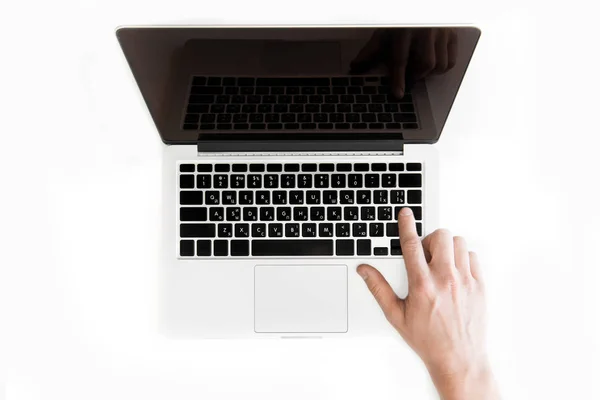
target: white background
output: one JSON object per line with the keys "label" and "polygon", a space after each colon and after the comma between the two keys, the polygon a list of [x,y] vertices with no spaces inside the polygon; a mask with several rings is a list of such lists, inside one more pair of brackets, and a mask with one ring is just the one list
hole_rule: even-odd
{"label": "white background", "polygon": [[600,399],[600,299],[599,246],[598,149],[597,45],[592,10],[574,2],[558,4],[517,1],[428,2],[422,1],[356,2],[310,1],[160,1],[118,2],[96,1],[3,2],[0,8],[0,124],[0,236],[0,398],[15,399],[359,399],[428,399],[437,397],[420,362],[400,340],[346,340],[170,341],[156,334],[158,225],[160,188],[160,142],[112,33],[116,25],[162,23],[231,23],[474,22],[484,33],[438,148],[441,161],[442,225],[466,237],[483,262],[488,286],[490,356],[505,399]]}

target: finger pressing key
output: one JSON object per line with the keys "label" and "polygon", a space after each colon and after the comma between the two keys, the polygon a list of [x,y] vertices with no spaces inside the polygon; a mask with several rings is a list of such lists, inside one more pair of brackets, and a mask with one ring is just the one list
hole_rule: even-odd
{"label": "finger pressing key", "polygon": [[400,243],[406,267],[409,284],[414,283],[421,279],[429,273],[421,241],[416,230],[415,220],[411,208],[405,207],[400,210],[398,219],[399,229]]}

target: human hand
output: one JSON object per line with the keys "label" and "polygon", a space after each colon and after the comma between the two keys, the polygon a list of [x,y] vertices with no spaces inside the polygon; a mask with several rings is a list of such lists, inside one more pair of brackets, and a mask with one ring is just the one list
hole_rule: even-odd
{"label": "human hand", "polygon": [[375,31],[370,39],[352,62],[350,68],[351,73],[364,73],[382,63],[387,66],[391,80],[393,93],[397,98],[402,98],[408,87],[431,74],[441,74],[453,68],[456,62],[457,48],[457,36],[456,29],[450,28],[380,28]]}
{"label": "human hand", "polygon": [[405,299],[399,299],[384,277],[374,267],[363,264],[356,271],[361,275],[383,311],[387,319],[425,363],[442,399],[484,399],[489,400],[499,398],[489,366],[484,345],[485,327],[485,311],[484,290],[479,263],[475,254],[468,251],[465,240],[460,237],[453,237],[447,230],[438,230],[424,238],[422,243],[418,236],[412,211],[408,208],[402,208],[399,217],[400,241],[408,277],[409,293]]}

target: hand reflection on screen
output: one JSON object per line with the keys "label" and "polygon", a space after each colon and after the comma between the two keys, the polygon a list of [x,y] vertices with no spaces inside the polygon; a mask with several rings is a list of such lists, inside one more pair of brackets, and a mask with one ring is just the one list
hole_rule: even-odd
{"label": "hand reflection on screen", "polygon": [[350,72],[358,74],[364,73],[381,64],[386,65],[390,76],[393,93],[396,97],[402,98],[409,87],[416,82],[432,74],[441,74],[453,68],[456,62],[457,46],[457,38],[456,29],[452,28],[380,28],[375,31],[370,39],[352,62],[350,66]]}

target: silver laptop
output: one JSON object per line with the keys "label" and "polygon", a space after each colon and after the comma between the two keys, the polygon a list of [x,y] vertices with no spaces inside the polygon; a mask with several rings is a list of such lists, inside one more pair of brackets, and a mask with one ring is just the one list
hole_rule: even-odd
{"label": "silver laptop", "polygon": [[365,261],[377,267],[401,297],[407,294],[407,283],[398,236],[397,215],[401,206],[413,209],[420,236],[437,228],[437,161],[433,145],[439,138],[481,32],[477,28],[450,26],[393,27],[307,26],[265,27],[208,26],[204,27],[122,27],[116,34],[164,145],[163,161],[162,290],[162,330],[170,335],[184,337],[335,337],[394,333],[354,268]]}

